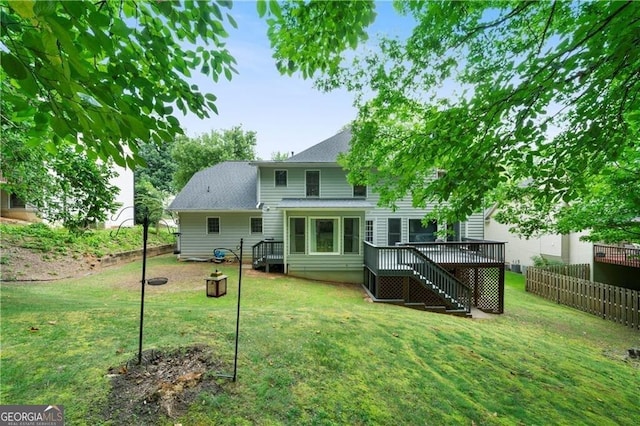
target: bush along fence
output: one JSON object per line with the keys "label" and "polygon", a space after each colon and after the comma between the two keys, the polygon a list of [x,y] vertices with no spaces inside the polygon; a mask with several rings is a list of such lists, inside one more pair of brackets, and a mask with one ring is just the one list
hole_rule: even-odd
{"label": "bush along fence", "polygon": [[541,268],[528,267],[526,271],[526,291],[567,306],[589,313],[640,331],[640,291],[615,286],[591,281],[579,277],[589,277],[589,265],[570,265]]}

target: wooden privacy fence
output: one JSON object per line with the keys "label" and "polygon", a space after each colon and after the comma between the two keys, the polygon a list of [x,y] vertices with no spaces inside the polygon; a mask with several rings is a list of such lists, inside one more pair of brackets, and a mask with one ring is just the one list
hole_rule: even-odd
{"label": "wooden privacy fence", "polygon": [[[584,279],[562,274],[545,268],[528,267],[526,271],[526,291],[567,306],[589,313],[634,329],[640,329],[640,291],[594,282]],[[588,265],[571,265],[575,266],[586,266],[588,271]]]}

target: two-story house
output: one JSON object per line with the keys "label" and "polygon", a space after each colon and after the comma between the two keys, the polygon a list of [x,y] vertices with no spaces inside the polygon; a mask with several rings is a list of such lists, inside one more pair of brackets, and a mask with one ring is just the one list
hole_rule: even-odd
{"label": "two-story house", "polygon": [[[224,162],[196,173],[168,208],[179,216],[181,258],[210,258],[217,247],[235,248],[242,237],[249,250],[245,251],[255,267],[273,268],[278,266],[288,275],[331,281],[363,283],[374,299],[401,300],[406,304],[407,276],[419,281],[434,282],[426,274],[408,266],[432,261],[447,250],[449,255],[447,275],[461,274],[474,285],[488,280],[480,274],[452,267],[455,242],[442,242],[435,233],[447,229],[454,233],[449,239],[459,243],[455,250],[471,260],[470,253],[479,253],[480,245],[459,242],[469,239],[483,240],[483,216],[481,211],[462,223],[448,224],[432,222],[422,223],[428,210],[412,208],[410,198],[399,202],[395,210],[378,206],[378,195],[365,186],[351,186],[346,179],[347,172],[337,163],[338,154],[348,151],[351,132],[346,130],[283,161]],[[402,265],[389,266],[394,272],[382,270],[379,265],[397,260],[403,256]],[[385,275],[401,276],[391,285],[395,290],[385,290]],[[504,256],[502,250],[502,267],[491,273],[496,279],[504,281]],[[502,302],[497,302],[486,310],[502,312]],[[502,297],[502,288],[495,289],[496,297]],[[428,247],[432,254],[423,259]]]}

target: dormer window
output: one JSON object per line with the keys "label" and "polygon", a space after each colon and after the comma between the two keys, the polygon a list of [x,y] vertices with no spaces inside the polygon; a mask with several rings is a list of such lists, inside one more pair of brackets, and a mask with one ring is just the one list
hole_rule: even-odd
{"label": "dormer window", "polygon": [[353,197],[356,198],[366,198],[367,194],[367,186],[363,185],[354,185],[353,188]]}

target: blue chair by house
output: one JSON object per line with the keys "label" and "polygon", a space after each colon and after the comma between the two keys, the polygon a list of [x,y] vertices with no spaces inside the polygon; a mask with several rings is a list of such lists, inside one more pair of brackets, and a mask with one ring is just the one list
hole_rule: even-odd
{"label": "blue chair by house", "polygon": [[215,249],[213,253],[214,256],[213,261],[216,263],[220,263],[224,261],[225,259],[225,254],[222,250],[216,249]]}

